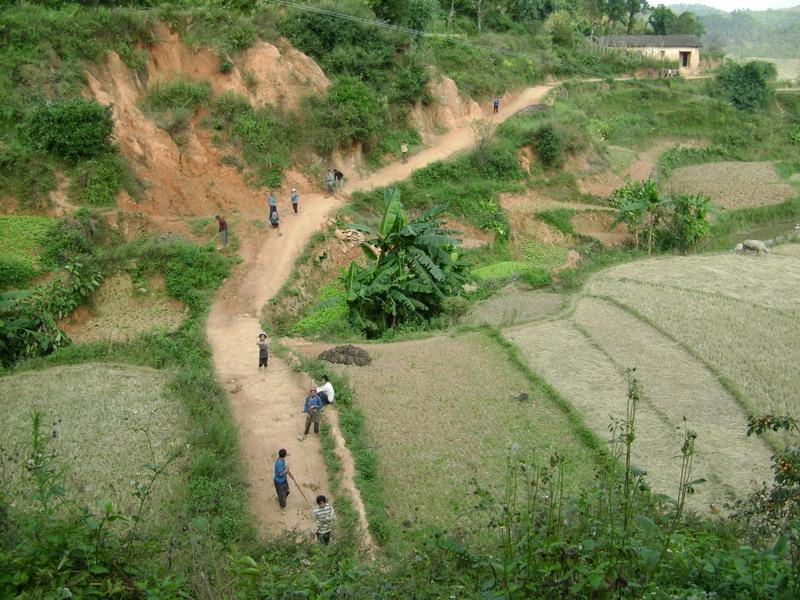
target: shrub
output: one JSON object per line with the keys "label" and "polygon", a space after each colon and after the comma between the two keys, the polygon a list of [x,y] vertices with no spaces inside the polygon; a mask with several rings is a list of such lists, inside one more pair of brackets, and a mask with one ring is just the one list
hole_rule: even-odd
{"label": "shrub", "polygon": [[78,204],[102,207],[114,206],[117,192],[126,187],[131,190],[133,179],[123,158],[117,154],[108,153],[108,154],[80,163],[74,170],[70,188],[70,198]]}
{"label": "shrub", "polygon": [[793,144],[800,145],[800,126],[797,126],[792,133],[791,132],[790,138]]}
{"label": "shrub", "polygon": [[51,218],[36,216],[10,216],[0,216],[0,229],[3,233],[0,237],[0,289],[12,286],[20,286],[36,275],[37,269],[37,255],[53,224]]}
{"label": "shrub", "polygon": [[100,217],[84,208],[61,220],[54,225],[43,242],[43,250],[40,258],[44,264],[52,266],[59,266],[87,254],[91,254],[101,242],[109,236],[108,224]]}
{"label": "shrub", "polygon": [[563,137],[553,124],[545,123],[536,130],[533,137],[533,145],[540,159],[545,166],[553,168],[561,166],[564,161],[564,141]]}
{"label": "shrub", "polygon": [[351,76],[340,77],[331,87],[325,99],[321,101],[311,100],[313,126],[316,134],[314,145],[319,152],[326,154],[338,146],[358,142],[369,142],[378,132],[382,125],[383,111],[374,92],[363,82]]}
{"label": "shrub", "polygon": [[150,111],[165,111],[181,108],[193,111],[209,102],[211,95],[211,88],[208,82],[198,82],[183,78],[179,78],[170,81],[156,82],[151,85],[143,102],[146,109]]}
{"label": "shrub", "polygon": [[49,101],[38,107],[29,118],[26,129],[31,145],[56,157],[70,161],[97,156],[108,152],[112,149],[111,140],[113,125],[110,106],[104,106],[94,101],[77,98],[66,100]]}
{"label": "shrub", "polygon": [[768,82],[777,76],[777,70],[774,64],[762,61],[753,61],[743,64],[728,60],[719,68],[716,78],[717,93],[729,100],[736,108],[750,111],[767,108],[767,104],[773,93]]}
{"label": "shrub", "polygon": [[535,267],[531,267],[530,269],[521,274],[521,280],[528,285],[535,288],[546,287],[552,283],[552,279],[550,273],[544,269]]}
{"label": "shrub", "polygon": [[0,256],[0,289],[4,289],[10,287],[19,286],[33,278],[36,272],[30,263],[21,259],[13,257]]}

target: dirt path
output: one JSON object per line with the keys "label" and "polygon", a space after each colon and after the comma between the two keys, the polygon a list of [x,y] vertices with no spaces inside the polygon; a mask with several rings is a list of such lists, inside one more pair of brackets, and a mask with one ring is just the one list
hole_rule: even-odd
{"label": "dirt path", "polygon": [[[309,500],[319,493],[327,493],[328,480],[318,438],[312,435],[303,442],[298,440],[305,420],[300,412],[310,382],[293,372],[285,362],[273,357],[266,372],[258,371],[256,339],[261,327],[258,316],[261,309],[278,291],[289,275],[305,244],[314,232],[322,228],[328,215],[347,201],[345,197],[328,198],[301,189],[300,216],[292,215],[288,205],[278,207],[282,215],[281,237],[273,229],[259,235],[259,239],[245,242],[241,251],[243,262],[226,282],[211,309],[207,330],[219,379],[227,390],[233,417],[237,424],[250,492],[250,507],[261,533],[278,533],[289,530],[311,531],[313,506],[296,491],[289,496],[287,510],[283,512],[279,509],[272,481],[272,470],[279,448],[286,448],[289,454],[287,463]],[[355,183],[350,190],[367,190],[407,178],[413,170],[470,148],[475,143],[471,129],[466,125],[439,137],[435,145],[411,156],[407,164],[393,164]],[[362,502],[353,481],[355,471],[353,461],[336,426],[333,433],[337,443],[337,452],[342,460],[342,490],[352,496],[354,505],[359,512],[365,542],[370,543]],[[527,106],[541,102],[553,85],[543,85],[524,90],[506,103],[492,120],[498,124]],[[331,410],[328,417],[334,426],[338,421]]]}

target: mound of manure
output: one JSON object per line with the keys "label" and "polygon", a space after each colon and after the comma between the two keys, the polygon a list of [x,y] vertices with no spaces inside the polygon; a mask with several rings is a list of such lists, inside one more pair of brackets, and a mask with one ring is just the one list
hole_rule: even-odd
{"label": "mound of manure", "polygon": [[325,361],[336,364],[342,364],[349,365],[353,364],[359,366],[366,366],[371,364],[372,360],[368,353],[364,349],[348,344],[347,345],[337,346],[321,353],[318,358]]}

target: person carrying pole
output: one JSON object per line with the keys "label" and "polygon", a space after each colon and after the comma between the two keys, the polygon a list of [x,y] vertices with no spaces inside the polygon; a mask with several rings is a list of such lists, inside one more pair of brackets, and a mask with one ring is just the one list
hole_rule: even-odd
{"label": "person carrying pole", "polygon": [[331,534],[334,522],[336,516],[332,506],[328,502],[326,496],[322,495],[318,495],[316,499],[317,506],[314,510],[315,524],[314,528],[318,542],[324,545],[328,545],[331,538]]}
{"label": "person carrying pole", "polygon": [[279,504],[281,509],[285,509],[287,500],[289,493],[288,476],[292,476],[285,459],[289,453],[284,449],[280,449],[274,467],[274,482]]}
{"label": "person carrying pole", "polygon": [[314,426],[314,433],[319,435],[320,420],[323,407],[323,403],[317,392],[316,386],[312,386],[309,395],[306,399],[303,411],[307,416],[304,433],[301,442],[308,435],[312,422]]}

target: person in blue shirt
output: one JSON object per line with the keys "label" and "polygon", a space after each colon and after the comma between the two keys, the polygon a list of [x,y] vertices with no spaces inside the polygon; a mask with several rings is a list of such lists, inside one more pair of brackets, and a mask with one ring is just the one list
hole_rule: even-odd
{"label": "person in blue shirt", "polygon": [[497,94],[493,100],[493,113],[496,114],[498,113],[500,104],[500,98]]}
{"label": "person in blue shirt", "polygon": [[290,199],[294,214],[298,214],[298,210],[299,196],[297,192],[296,188],[292,188],[290,196]]}
{"label": "person in blue shirt", "polygon": [[320,421],[321,413],[323,409],[323,401],[317,393],[317,387],[312,385],[309,396],[306,399],[303,411],[307,415],[304,434],[302,439],[305,439],[309,432],[312,422],[314,425],[314,433],[319,434]]}
{"label": "person in blue shirt", "polygon": [[277,213],[277,203],[274,190],[270,192],[268,199],[269,212],[270,218],[273,213]]}
{"label": "person in blue shirt", "polygon": [[276,460],[274,468],[274,482],[279,504],[282,510],[286,508],[286,501],[290,492],[288,483],[289,469],[285,459],[288,452],[284,449],[280,449],[278,455],[280,457]]}

